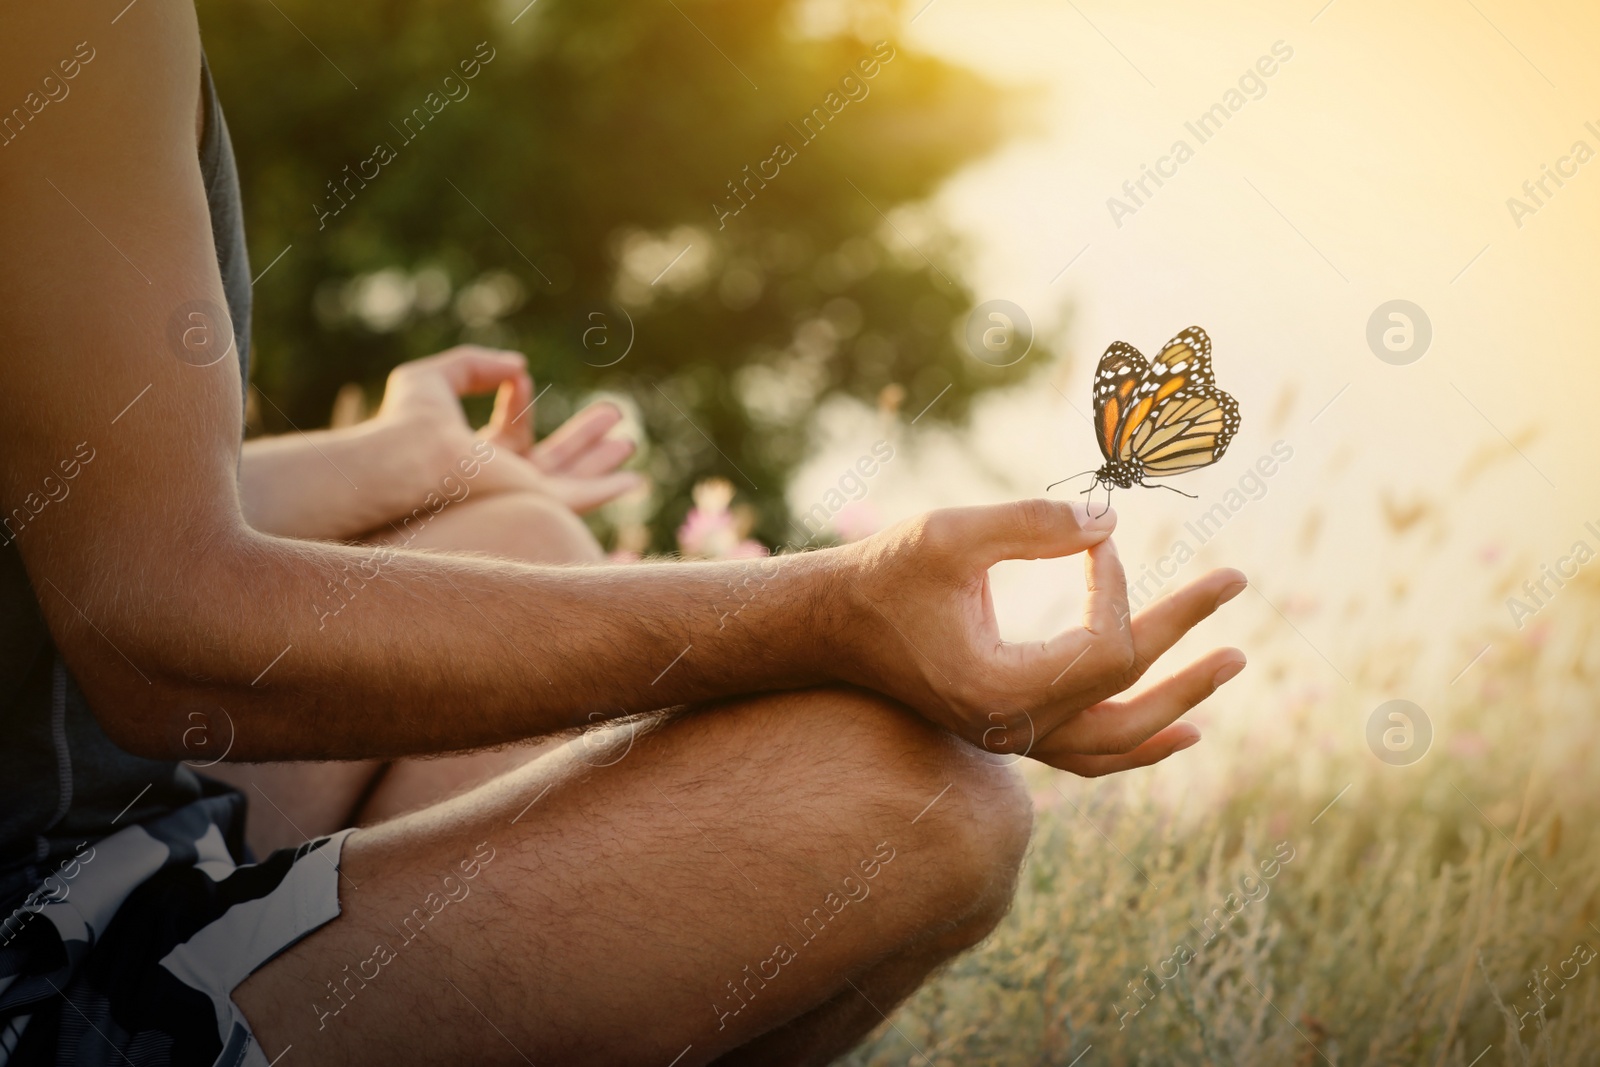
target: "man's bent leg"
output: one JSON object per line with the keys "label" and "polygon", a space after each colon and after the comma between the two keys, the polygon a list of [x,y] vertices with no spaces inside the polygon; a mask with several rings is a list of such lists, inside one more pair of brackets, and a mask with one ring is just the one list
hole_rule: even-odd
{"label": "man's bent leg", "polygon": [[459,798],[352,835],[344,850],[340,917],[261,968],[235,994],[270,1059],[290,1045],[313,1062],[386,1063],[532,1062],[642,1064],[729,1062],[825,1062],[861,1036],[942,959],[981,938],[1007,906],[1030,826],[1031,808],[1013,769],[878,698],[848,690],[817,690],[758,698],[608,731],[609,748],[564,747]]}
{"label": "man's bent leg", "polygon": [[605,554],[584,523],[567,507],[537,493],[512,491],[487,496],[466,498],[428,518],[425,524],[401,523],[372,535],[370,542],[408,548],[479,552],[527,562],[556,564],[599,562]]}

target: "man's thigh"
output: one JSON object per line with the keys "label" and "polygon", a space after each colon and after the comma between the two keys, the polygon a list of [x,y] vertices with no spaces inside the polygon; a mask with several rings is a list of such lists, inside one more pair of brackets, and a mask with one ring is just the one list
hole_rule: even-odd
{"label": "man's thigh", "polygon": [[298,762],[247,764],[220,763],[197,772],[238,788],[247,798],[246,841],[259,860],[277,848],[294,846],[354,824],[364,799],[372,790],[374,776],[383,769],[382,760],[339,762]]}
{"label": "man's thigh", "polygon": [[311,1063],[669,1063],[691,1045],[686,1062],[705,1062],[821,1005],[902,948],[962,927],[972,913],[1009,897],[1029,826],[1028,803],[1011,770],[901,710],[860,693],[823,689],[761,698],[610,732],[608,746],[568,745],[464,796],[352,835],[344,850],[340,917],[269,963],[240,986],[235,996],[270,1059],[291,1045]]}

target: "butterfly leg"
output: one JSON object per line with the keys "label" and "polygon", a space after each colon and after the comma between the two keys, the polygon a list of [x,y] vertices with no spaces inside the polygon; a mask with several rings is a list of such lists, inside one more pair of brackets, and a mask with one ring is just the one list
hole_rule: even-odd
{"label": "butterfly leg", "polygon": [[1150,488],[1160,488],[1177,493],[1191,499],[1199,499],[1198,495],[1185,492],[1172,486],[1161,483],[1150,483],[1142,480],[1139,484],[1143,487]]}
{"label": "butterfly leg", "polygon": [[[1109,485],[1107,485],[1107,498],[1106,505],[1098,517],[1102,516],[1110,510],[1110,503],[1111,491]],[[1082,495],[1089,497],[1093,490],[1101,484],[1098,480],[1087,488]],[[1086,500],[1086,511],[1090,502]]]}

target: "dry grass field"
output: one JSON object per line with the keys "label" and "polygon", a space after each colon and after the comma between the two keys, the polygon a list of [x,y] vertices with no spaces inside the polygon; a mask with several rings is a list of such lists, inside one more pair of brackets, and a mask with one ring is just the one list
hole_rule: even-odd
{"label": "dry grass field", "polygon": [[[1105,1064],[1440,1065],[1484,1067],[1600,1063],[1600,797],[1594,782],[1597,695],[1600,691],[1600,582],[1570,582],[1535,625],[1505,637],[1432,714],[1435,736],[1427,756],[1408,768],[1384,765],[1362,746],[1333,755],[1295,744],[1282,751],[1239,747],[1221,799],[1182,804],[1154,796],[1136,774],[1084,791],[1080,783],[1035,772],[1040,815],[1017,906],[991,938],[918,993],[845,1062],[853,1067],[910,1064]],[[1314,758],[1327,793],[1307,799],[1305,763]],[[1310,708],[1312,719],[1347,709]]]}

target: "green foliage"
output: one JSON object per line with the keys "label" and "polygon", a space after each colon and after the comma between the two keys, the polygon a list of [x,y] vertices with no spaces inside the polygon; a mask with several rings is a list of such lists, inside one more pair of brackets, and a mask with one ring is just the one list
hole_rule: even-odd
{"label": "green foliage", "polygon": [[[526,350],[538,384],[553,383],[538,415],[544,433],[594,389],[619,392],[638,403],[651,446],[645,463],[660,492],[655,544],[668,544],[697,478],[725,475],[758,511],[757,536],[774,545],[792,536],[782,498],[787,476],[807,452],[809,414],[834,394],[874,402],[895,384],[912,412],[952,385],[927,420],[961,420],[978,390],[1016,380],[1044,358],[1000,371],[970,357],[952,328],[973,304],[954,267],[958,251],[936,228],[918,228],[914,247],[885,220],[899,206],[926,198],[952,171],[987,152],[1000,138],[1001,95],[971,74],[901,48],[809,144],[794,129],[874,47],[853,34],[801,33],[799,3],[746,4],[719,0],[540,0],[536,5],[402,0],[346,6],[282,0],[273,5],[200,3],[204,41],[236,144],[255,270],[292,245],[257,287],[255,386],[266,396],[261,422],[271,431],[324,424],[336,389],[355,380],[374,398],[393,365],[466,340]],[[728,183],[769,158],[780,141],[797,153],[722,229],[713,202],[731,203]],[[407,142],[402,122],[468,60],[485,41],[494,58]],[[342,204],[328,186],[372,171],[342,194],[349,206],[319,222],[319,212]],[[584,348],[584,330],[600,323],[610,348]],[[856,13],[892,26],[897,2]],[[649,277],[688,244],[694,248],[654,286]],[[626,359],[604,368],[625,343],[629,316],[636,336]],[[366,163],[380,143],[394,150],[392,162]]]}

